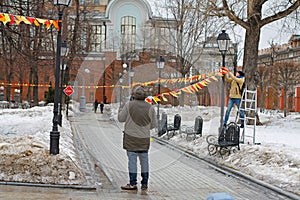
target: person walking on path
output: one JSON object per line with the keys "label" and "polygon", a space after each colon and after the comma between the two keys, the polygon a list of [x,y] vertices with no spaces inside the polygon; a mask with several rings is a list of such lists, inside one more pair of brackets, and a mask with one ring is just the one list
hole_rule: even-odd
{"label": "person walking on path", "polygon": [[100,104],[100,109],[102,115],[103,113],[104,107],[104,103],[102,101]]}
{"label": "person walking on path", "polygon": [[[224,121],[224,126],[226,126],[228,121],[231,110],[234,105],[235,105],[239,108],[241,102],[242,94],[242,89],[245,79],[245,75],[241,70],[236,72],[236,76],[235,76],[229,71],[225,76],[225,80],[226,82],[230,82],[231,84],[229,95],[229,99]],[[244,112],[242,111],[240,111],[241,128],[244,128]]]}
{"label": "person walking on path", "polygon": [[127,151],[128,163],[129,178],[129,182],[126,186],[121,186],[121,189],[126,190],[137,190],[137,157],[139,157],[141,168],[141,189],[146,191],[148,187],[149,171],[149,167],[148,152],[150,145],[150,130],[157,127],[157,123],[155,110],[153,106],[145,101],[147,94],[144,88],[138,85],[133,91],[134,100],[127,102],[124,106],[119,108],[118,114],[118,118],[119,122],[125,122],[123,134],[123,148]]}
{"label": "person walking on path", "polygon": [[94,112],[96,113],[98,106],[99,103],[97,99],[96,99],[94,103]]}

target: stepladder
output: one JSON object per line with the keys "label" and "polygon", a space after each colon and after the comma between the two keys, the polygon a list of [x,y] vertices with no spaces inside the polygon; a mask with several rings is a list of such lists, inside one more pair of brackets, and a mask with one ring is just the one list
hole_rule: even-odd
{"label": "stepladder", "polygon": [[[253,90],[249,90],[246,86],[242,94],[241,102],[239,106],[238,112],[236,116],[236,122],[239,120],[244,121],[244,126],[242,129],[240,136],[240,143],[257,144],[259,143],[256,143],[256,123],[257,117],[256,119],[257,111],[257,89]],[[240,118],[242,112],[243,114],[243,119],[241,116]]]}

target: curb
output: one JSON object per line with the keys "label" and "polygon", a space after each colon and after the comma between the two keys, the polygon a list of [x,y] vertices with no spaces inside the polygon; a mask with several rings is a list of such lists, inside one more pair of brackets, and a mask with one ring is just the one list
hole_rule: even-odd
{"label": "curb", "polygon": [[0,185],[4,185],[19,186],[39,187],[57,188],[74,189],[92,190],[96,190],[97,188],[96,186],[80,185],[63,185],[45,184],[28,183],[14,182],[8,182],[0,181]]}

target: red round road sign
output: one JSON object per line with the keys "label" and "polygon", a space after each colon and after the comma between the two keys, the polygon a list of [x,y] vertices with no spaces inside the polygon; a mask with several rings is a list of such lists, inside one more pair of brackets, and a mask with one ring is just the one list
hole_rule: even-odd
{"label": "red round road sign", "polygon": [[69,96],[74,93],[74,90],[73,89],[70,85],[68,86],[63,90],[66,95]]}

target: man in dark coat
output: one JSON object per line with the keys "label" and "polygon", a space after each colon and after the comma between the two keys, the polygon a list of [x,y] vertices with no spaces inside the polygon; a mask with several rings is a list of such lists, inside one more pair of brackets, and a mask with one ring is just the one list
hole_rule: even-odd
{"label": "man in dark coat", "polygon": [[123,143],[123,147],[127,152],[128,160],[129,180],[129,184],[121,187],[121,189],[126,190],[137,190],[137,158],[138,156],[140,161],[141,167],[141,175],[142,179],[141,184],[141,189],[145,191],[148,187],[149,169],[148,155],[148,151],[150,146],[150,130],[157,127],[157,121],[155,111],[153,106],[145,101],[147,94],[144,88],[138,85],[133,91],[133,100],[126,103],[124,107],[119,109],[118,118],[119,122],[125,122],[124,128]]}
{"label": "man in dark coat", "polygon": [[96,113],[98,107],[98,103],[99,105],[97,98],[94,103],[94,112]]}
{"label": "man in dark coat", "polygon": [[100,109],[102,115],[103,113],[104,107],[104,103],[102,101],[100,104]]}

